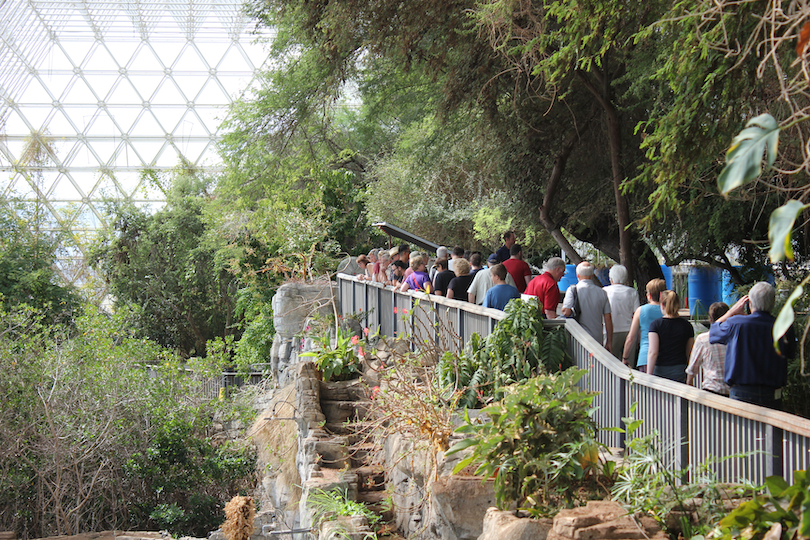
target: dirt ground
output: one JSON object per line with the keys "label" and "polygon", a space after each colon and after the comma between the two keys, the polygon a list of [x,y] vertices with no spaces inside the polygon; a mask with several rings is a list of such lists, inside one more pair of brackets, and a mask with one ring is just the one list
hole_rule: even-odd
{"label": "dirt ground", "polygon": [[40,540],[167,540],[172,537],[168,534],[157,532],[125,531],[104,531],[100,532],[87,533],[70,536],[55,536]]}

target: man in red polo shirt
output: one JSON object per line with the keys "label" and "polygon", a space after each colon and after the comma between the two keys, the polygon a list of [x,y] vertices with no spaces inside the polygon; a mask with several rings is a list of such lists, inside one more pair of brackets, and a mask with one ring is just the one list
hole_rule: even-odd
{"label": "man in red polo shirt", "polygon": [[564,259],[557,257],[552,257],[544,265],[544,273],[534,278],[528,285],[524,293],[538,297],[538,302],[542,307],[546,319],[553,319],[557,317],[557,308],[560,301],[560,294],[558,283],[564,275],[566,269]]}
{"label": "man in red polo shirt", "polygon": [[532,274],[529,266],[522,258],[522,247],[518,244],[513,244],[510,250],[510,258],[502,263],[506,268],[508,272],[512,277],[519,292],[523,293],[531,280]]}

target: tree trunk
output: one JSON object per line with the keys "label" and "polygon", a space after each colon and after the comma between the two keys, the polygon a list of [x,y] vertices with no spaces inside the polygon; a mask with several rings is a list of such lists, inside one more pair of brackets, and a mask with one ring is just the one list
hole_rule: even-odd
{"label": "tree trunk", "polygon": [[595,115],[593,113],[586,121],[581,132],[577,131],[572,132],[563,144],[555,159],[553,168],[549,178],[543,201],[539,209],[539,221],[564,252],[569,261],[574,264],[578,264],[584,260],[565,237],[557,223],[552,219],[550,212],[569,157],[581,139],[583,132],[587,130]]}
{"label": "tree trunk", "polygon": [[621,160],[622,149],[621,132],[621,126],[618,112],[612,100],[610,81],[610,76],[607,70],[607,60],[605,60],[605,66],[601,72],[595,72],[594,75],[599,79],[600,85],[595,85],[584,71],[578,71],[577,73],[582,82],[595,98],[607,116],[607,127],[612,175],[612,181],[616,210],[616,222],[618,226],[619,252],[619,262],[627,268],[629,275],[635,275],[632,248],[629,205],[626,198],[621,192],[621,185],[624,178]]}

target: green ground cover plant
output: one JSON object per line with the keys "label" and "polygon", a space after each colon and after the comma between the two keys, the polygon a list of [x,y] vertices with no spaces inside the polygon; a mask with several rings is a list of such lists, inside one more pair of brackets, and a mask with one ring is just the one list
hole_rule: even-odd
{"label": "green ground cover plant", "polygon": [[790,485],[780,476],[772,476],[766,479],[766,492],[756,496],[751,500],[740,505],[721,520],[716,529],[712,532],[711,537],[726,540],[743,538],[748,539],[790,540],[810,537],[810,478],[806,471],[794,471],[794,485]]}

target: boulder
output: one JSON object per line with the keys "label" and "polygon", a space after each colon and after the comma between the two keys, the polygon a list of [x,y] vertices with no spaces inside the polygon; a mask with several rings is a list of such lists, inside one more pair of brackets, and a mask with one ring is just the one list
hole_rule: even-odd
{"label": "boulder", "polygon": [[522,518],[515,516],[514,512],[497,510],[494,506],[487,510],[483,520],[483,531],[477,540],[546,540],[552,528],[552,519],[536,519]]}
{"label": "boulder", "polygon": [[581,507],[562,510],[554,519],[553,532],[549,540],[642,540],[646,539],[655,540],[668,540],[667,536],[653,520],[646,519],[639,522],[617,503],[613,501],[589,501],[585,507]]}
{"label": "boulder", "polygon": [[481,477],[459,476],[439,477],[432,485],[434,511],[437,531],[441,532],[441,539],[446,540],[473,540],[479,537],[483,531],[483,518],[488,508],[495,504],[494,484],[492,480],[483,481]]}

